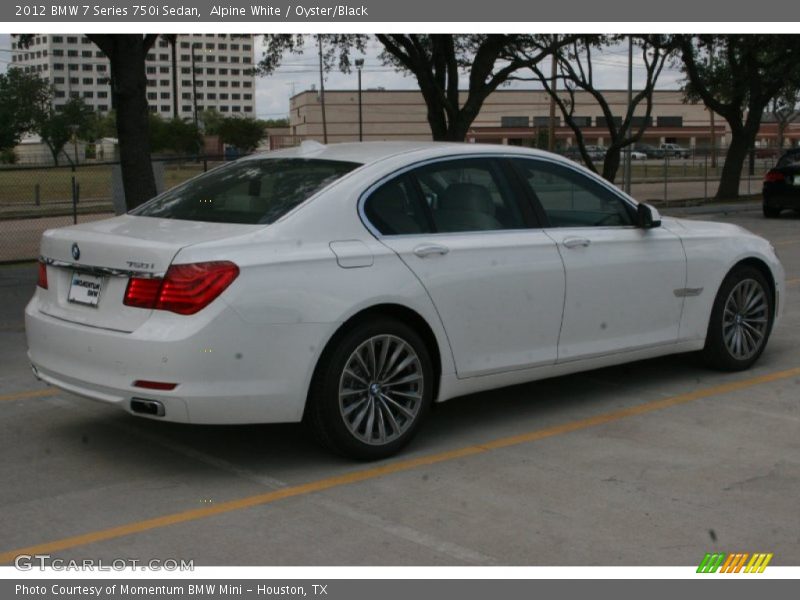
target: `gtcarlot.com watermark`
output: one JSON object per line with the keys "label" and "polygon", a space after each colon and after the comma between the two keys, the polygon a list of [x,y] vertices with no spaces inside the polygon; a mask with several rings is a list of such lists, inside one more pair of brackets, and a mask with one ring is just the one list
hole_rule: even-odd
{"label": "gtcarlot.com watermark", "polygon": [[128,570],[141,571],[194,571],[194,561],[182,559],[155,559],[143,560],[127,558],[122,558],[109,560],[86,558],[77,560],[53,558],[47,554],[36,554],[32,555],[22,554],[15,557],[14,564],[15,568],[22,571],[41,570],[64,571],[124,571]]}

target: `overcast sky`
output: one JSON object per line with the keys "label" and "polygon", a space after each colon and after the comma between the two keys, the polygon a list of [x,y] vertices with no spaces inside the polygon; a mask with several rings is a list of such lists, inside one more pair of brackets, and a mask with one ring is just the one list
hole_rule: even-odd
{"label": "overcast sky", "polygon": [[[274,74],[268,77],[256,77],[256,113],[259,118],[279,118],[287,116],[289,108],[289,98],[293,94],[319,85],[318,65],[313,41],[308,44],[306,53],[301,55],[289,55],[285,57],[281,66]],[[380,44],[373,40],[364,56],[365,64],[362,73],[362,85],[364,89],[382,87],[388,89],[413,89],[417,87],[415,79],[404,75],[382,65],[379,59]],[[595,55],[595,78],[602,88],[627,89],[627,45],[612,48],[600,55]],[[325,86],[330,89],[355,89],[357,85],[357,73],[344,74],[337,71],[325,74]],[[665,68],[658,83],[658,89],[675,89],[681,77],[680,71],[673,68]],[[0,34],[0,71],[4,71],[10,63],[10,34]],[[643,66],[634,51],[634,87],[643,79]],[[515,82],[506,87],[521,88],[531,88],[539,86],[525,82]],[[263,44],[258,35],[255,42],[256,61],[261,56]]]}

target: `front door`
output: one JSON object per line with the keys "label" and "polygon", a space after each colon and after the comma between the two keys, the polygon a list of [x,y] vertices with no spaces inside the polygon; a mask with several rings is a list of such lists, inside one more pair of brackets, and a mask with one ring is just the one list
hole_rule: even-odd
{"label": "front door", "polygon": [[515,159],[514,163],[546,216],[549,226],[546,230],[558,247],[564,263],[566,275],[566,297],[558,353],[559,362],[677,342],[683,301],[678,292],[686,284],[686,257],[679,237],[664,228],[643,229],[636,226],[634,206],[615,191],[579,171],[550,161],[533,159]]}

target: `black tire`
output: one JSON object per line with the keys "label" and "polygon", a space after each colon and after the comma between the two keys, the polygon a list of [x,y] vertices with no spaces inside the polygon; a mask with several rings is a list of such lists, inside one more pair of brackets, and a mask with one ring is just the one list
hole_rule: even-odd
{"label": "black tire", "polygon": [[[379,317],[360,322],[333,340],[321,359],[312,382],[305,416],[305,420],[320,443],[337,454],[360,460],[378,460],[395,454],[413,438],[429,411],[433,396],[434,373],[430,351],[418,333],[403,323],[391,318]],[[377,375],[372,375],[354,362],[356,349],[365,361],[370,363],[369,348],[372,339]],[[381,382],[382,375],[388,375],[407,360],[412,361],[392,378]],[[398,402],[413,414],[413,418],[408,417],[395,406]],[[396,351],[408,352],[400,356],[384,371]],[[390,382],[414,378],[417,374],[420,379],[407,383],[398,384]],[[389,348],[379,367],[383,343]],[[366,411],[366,416],[352,429],[362,410]],[[386,440],[372,439],[373,434],[380,435],[381,427]],[[352,376],[366,376],[366,385],[359,382]],[[348,419],[343,413],[352,407],[352,419]],[[345,368],[354,365],[358,367],[348,371],[354,375],[345,374]],[[367,430],[372,410],[372,426]],[[345,381],[352,385],[353,389],[345,387]],[[364,385],[364,392],[354,391]],[[410,398],[414,394],[419,394],[419,399]],[[373,384],[379,384],[375,390],[371,389]]]}
{"label": "black tire", "polygon": [[763,210],[763,214],[765,218],[778,218],[781,212],[781,208],[768,206],[765,202],[762,206]]}
{"label": "black tire", "polygon": [[[773,291],[764,275],[756,268],[749,266],[741,266],[732,270],[723,281],[719,289],[713,305],[704,349],[702,355],[707,364],[716,369],[727,371],[738,371],[747,369],[755,363],[763,352],[771,332],[774,315],[774,298]],[[742,289],[759,288],[763,293],[763,307],[759,304],[753,305],[752,311],[748,312],[747,308],[732,310],[737,300],[731,295],[741,283]],[[735,347],[738,334],[742,350],[753,344],[752,352],[741,352],[738,356]],[[753,330],[762,327],[761,338]],[[738,325],[743,320],[749,323]]]}

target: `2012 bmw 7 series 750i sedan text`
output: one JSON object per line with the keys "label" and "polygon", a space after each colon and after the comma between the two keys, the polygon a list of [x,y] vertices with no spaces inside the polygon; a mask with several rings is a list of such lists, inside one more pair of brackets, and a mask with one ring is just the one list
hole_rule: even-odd
{"label": "2012 bmw 7 series 750i sedan text", "polygon": [[188,423],[222,424],[306,421],[325,445],[342,454],[367,460],[388,456],[410,441],[434,402],[477,391],[667,354],[697,350],[715,369],[744,370],[757,361],[780,314],[785,274],[770,243],[734,225],[667,218],[571,161],[543,152],[505,146],[433,143],[375,143],[323,145],[308,141],[299,147],[241,159],[194,178],[122,216],[49,231],[42,238],[38,287],[25,312],[29,355],[36,377],[69,392],[115,405],[141,417]]}

